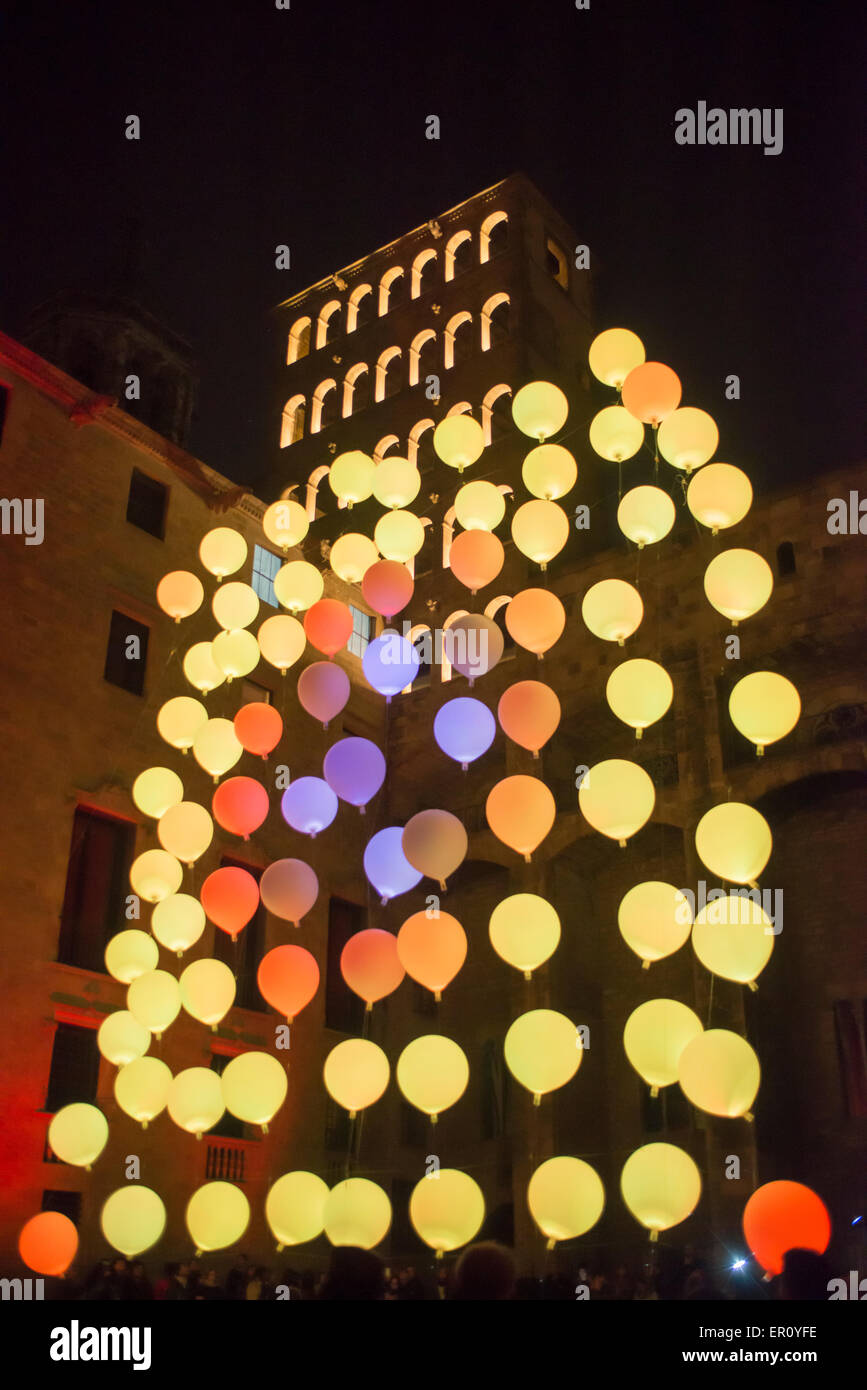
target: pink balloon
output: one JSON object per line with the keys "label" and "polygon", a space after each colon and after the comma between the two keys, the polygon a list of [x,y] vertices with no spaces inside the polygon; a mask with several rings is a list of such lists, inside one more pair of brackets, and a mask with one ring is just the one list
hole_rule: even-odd
{"label": "pink balloon", "polygon": [[297,688],[299,701],[306,712],[322,723],[324,727],[343,710],[348,701],[351,689],[349,677],[343,668],[331,662],[316,662],[307,667],[298,678]]}
{"label": "pink balloon", "polygon": [[416,870],[438,881],[445,892],[447,878],[464,861],[468,846],[467,832],[459,819],[451,813],[441,809],[430,809],[418,813],[407,822],[402,837],[402,850],[407,860]]}
{"label": "pink balloon", "polygon": [[259,890],[262,902],[268,911],[286,921],[290,921],[297,927],[301,918],[312,908],[318,898],[319,886],[317,876],[311,867],[301,860],[285,858],[275,861],[263,873],[259,883]]}
{"label": "pink balloon", "polygon": [[406,566],[398,561],[388,560],[379,560],[369,567],[362,578],[361,588],[365,601],[377,612],[389,618],[402,610],[411,600],[414,590],[414,582]]}
{"label": "pink balloon", "polygon": [[312,646],[330,658],[346,646],[353,632],[353,617],[348,605],[336,599],[324,598],[314,603],[307,611],[304,616],[303,624],[306,635]]}

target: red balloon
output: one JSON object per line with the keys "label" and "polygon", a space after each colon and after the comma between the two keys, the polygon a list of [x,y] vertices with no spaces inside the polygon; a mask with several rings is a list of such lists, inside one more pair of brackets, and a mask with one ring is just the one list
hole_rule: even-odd
{"label": "red balloon", "polygon": [[808,1187],[796,1182],[783,1180],[767,1183],[755,1190],[747,1202],[743,1214],[743,1229],[747,1244],[760,1265],[770,1274],[777,1275],[782,1272],[784,1256],[790,1250],[800,1248],[823,1254],[827,1248],[831,1235],[830,1215],[820,1197]]}
{"label": "red balloon", "polygon": [[214,792],[212,800],[212,814],[219,825],[230,833],[241,836],[246,840],[264,823],[269,811],[269,797],[266,788],[253,778],[238,776],[222,782]]}
{"label": "red balloon", "polygon": [[258,701],[241,706],[234,718],[235,734],[245,750],[264,758],[275,748],[283,733],[283,721],[279,711],[266,702]]}
{"label": "red balloon", "polygon": [[24,1226],[19,1234],[18,1249],[22,1260],[26,1266],[40,1275],[62,1277],[72,1262],[78,1249],[78,1235],[76,1227],[69,1218],[58,1212],[46,1211],[33,1216]]}
{"label": "red balloon", "polygon": [[370,928],[358,932],[350,938],[343,950],[340,961],[341,972],[346,982],[353,991],[366,1001],[368,1009],[377,1000],[386,996],[395,990],[403,980],[405,972],[398,956],[396,936],[381,929]]}
{"label": "red balloon", "polygon": [[314,956],[304,948],[289,944],[276,947],[266,953],[259,966],[257,976],[259,990],[268,1003],[291,1022],[314,997],[319,986],[320,972]]}
{"label": "red balloon", "polygon": [[331,658],[339,651],[345,647],[353,632],[353,617],[348,605],[336,599],[324,598],[314,603],[305,613],[303,623],[306,635],[311,644],[318,650]]}
{"label": "red balloon", "polygon": [[255,915],[260,901],[259,886],[254,876],[245,869],[226,865],[214,871],[204,881],[200,895],[200,901],[209,919],[220,929],[226,932],[234,939]]}
{"label": "red balloon", "polygon": [[413,580],[406,566],[398,561],[388,560],[379,560],[369,567],[363,576],[361,586],[363,595],[366,601],[376,612],[390,618],[403,609],[411,600],[414,590]]}

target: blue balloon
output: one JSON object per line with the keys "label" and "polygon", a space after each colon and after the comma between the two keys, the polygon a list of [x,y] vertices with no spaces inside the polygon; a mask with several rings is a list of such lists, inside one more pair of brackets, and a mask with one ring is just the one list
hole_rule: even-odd
{"label": "blue balloon", "polygon": [[419,655],[412,643],[393,629],[388,629],[369,643],[363,654],[362,663],[364,674],[369,684],[390,701],[392,695],[399,693],[412,683],[418,673],[420,662]]}
{"label": "blue balloon", "polygon": [[340,799],[356,806],[363,814],[367,804],[380,789],[386,777],[386,760],[380,749],[370,740],[360,737],[349,736],[339,740],[331,746],[325,756],[323,764],[323,773],[328,784]]}
{"label": "blue balloon", "polygon": [[368,841],[363,858],[364,869],[368,880],[380,895],[382,906],[390,900],[414,888],[424,876],[410,864],[403,853],[402,844],[403,827],[385,827],[379,831]]}
{"label": "blue balloon", "polygon": [[312,837],[332,824],[338,810],[338,797],[326,781],[317,777],[308,776],[299,778],[287,787],[281,800],[281,814],[290,827]]}
{"label": "blue balloon", "polygon": [[434,721],[434,736],[439,747],[450,757],[462,765],[463,770],[467,769],[469,763],[480,757],[490,748],[496,733],[496,722],[492,713],[481,701],[470,697],[459,697],[449,701],[439,709]]}

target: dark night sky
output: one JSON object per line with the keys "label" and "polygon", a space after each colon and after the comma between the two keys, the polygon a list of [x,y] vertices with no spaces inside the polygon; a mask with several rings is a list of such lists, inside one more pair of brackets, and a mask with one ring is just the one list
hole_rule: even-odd
{"label": "dark night sky", "polygon": [[[3,68],[2,133],[5,146],[3,330],[20,335],[28,309],[58,288],[109,289],[117,276],[129,218],[141,219],[145,237],[142,302],[193,343],[203,375],[191,449],[212,465],[245,481],[258,472],[281,358],[272,305],[519,168],[535,180],[591,247],[598,276],[598,327],[621,322],[642,334],[650,355],[672,364],[684,380],[684,402],[705,406],[721,423],[721,457],[746,465],[760,486],[851,461],[862,454],[860,288],[863,195],[858,156],[863,145],[858,98],[865,63],[857,6],[810,2],[597,0],[583,13],[569,0],[397,4],[293,0],[285,13],[268,1],[46,4],[7,4],[0,35]],[[674,142],[674,112],[704,99],[711,105],[784,107],[784,153],[772,158],[753,147],[684,148]],[[741,377],[742,401],[724,402],[723,378],[734,371]],[[139,144],[124,139],[124,118],[134,112],[143,120]],[[434,112],[443,122],[440,142],[424,139],[424,118]],[[293,270],[275,270],[274,246],[290,244]]]}

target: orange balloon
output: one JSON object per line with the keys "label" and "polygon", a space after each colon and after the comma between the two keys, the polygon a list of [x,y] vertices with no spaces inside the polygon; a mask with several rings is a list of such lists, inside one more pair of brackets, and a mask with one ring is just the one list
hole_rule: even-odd
{"label": "orange balloon", "polygon": [[309,950],[293,945],[287,944],[273,948],[265,954],[258,967],[257,981],[260,992],[270,1005],[291,1022],[314,997],[319,986],[320,973],[316,960]]}
{"label": "orange balloon", "polygon": [[24,1264],[39,1275],[62,1277],[74,1259],[78,1248],[78,1232],[72,1221],[60,1212],[44,1211],[29,1219],[19,1233],[18,1250]]}
{"label": "orange balloon", "polygon": [[467,938],[461,923],[452,915],[441,910],[429,917],[426,911],[420,911],[407,918],[397,934],[397,952],[401,965],[411,978],[433,992],[437,1001],[441,998],[441,992],[455,977],[463,965],[467,951]]}
{"label": "orange balloon", "polygon": [[414,590],[413,579],[405,565],[396,560],[379,560],[369,567],[362,578],[361,587],[364,600],[376,611],[389,619],[402,610],[411,600]]}
{"label": "orange balloon", "polygon": [[754,1256],[767,1273],[776,1275],[782,1272],[784,1255],[790,1250],[797,1248],[809,1249],[823,1255],[830,1241],[831,1233],[830,1215],[820,1197],[810,1188],[797,1182],[782,1180],[768,1183],[758,1188],[747,1201],[742,1218],[745,1239]]}
{"label": "orange balloon", "polygon": [[564,630],[566,618],[565,609],[557,596],[547,590],[535,588],[522,590],[511,600],[505,610],[505,626],[516,643],[540,657],[556,643]]}
{"label": "orange balloon", "polygon": [[349,605],[338,600],[329,598],[322,598],[313,604],[305,613],[303,623],[305,633],[312,646],[330,658],[346,646],[353,632],[353,618]]}
{"label": "orange balloon", "polygon": [[520,746],[531,751],[536,758],[540,750],[558,728],[561,716],[561,707],[558,697],[550,687],[542,682],[528,680],[515,683],[504,692],[498,703],[497,715],[500,726],[509,738]]}
{"label": "orange balloon", "polygon": [[679,406],[682,392],[681,382],[675,372],[663,363],[647,361],[634,368],[626,377],[623,383],[621,394],[622,405],[637,419],[657,426]]}
{"label": "orange balloon", "polygon": [[504,550],[501,540],[492,532],[472,529],[460,533],[452,542],[449,551],[449,565],[458,580],[474,594],[480,589],[485,587],[495,579],[502,569],[504,561]]}
{"label": "orange balloon", "polygon": [[261,783],[250,777],[238,776],[226,780],[217,787],[212,798],[212,812],[214,818],[222,828],[247,840],[264,822],[269,812],[269,798],[267,790]]}
{"label": "orange balloon", "polygon": [[234,940],[256,913],[260,900],[259,887],[255,877],[246,870],[236,866],[226,866],[213,871],[203,882],[200,897],[200,901],[209,919],[220,929],[228,933]]}
{"label": "orange balloon", "polygon": [[417,813],[406,824],[401,839],[401,845],[405,858],[419,872],[438,881],[444,892],[448,876],[458,868],[466,856],[468,845],[468,835],[461,821],[450,812],[440,809],[429,809]]}
{"label": "orange balloon", "polygon": [[375,928],[368,928],[354,934],[348,941],[341,954],[340,967],[344,979],[351,989],[366,1001],[367,1007],[371,1008],[373,1003],[393,992],[402,982],[405,972],[398,955],[396,938],[391,932]]}
{"label": "orange balloon", "polygon": [[275,748],[283,734],[283,720],[278,710],[271,705],[262,701],[255,701],[242,706],[233,718],[235,733],[244,750],[265,758]]}
{"label": "orange balloon", "polygon": [[500,841],[523,855],[526,862],[530,862],[532,853],[547,835],[554,822],[556,811],[553,795],[541,779],[524,775],[514,775],[501,780],[489,793],[485,808],[488,825]]}

